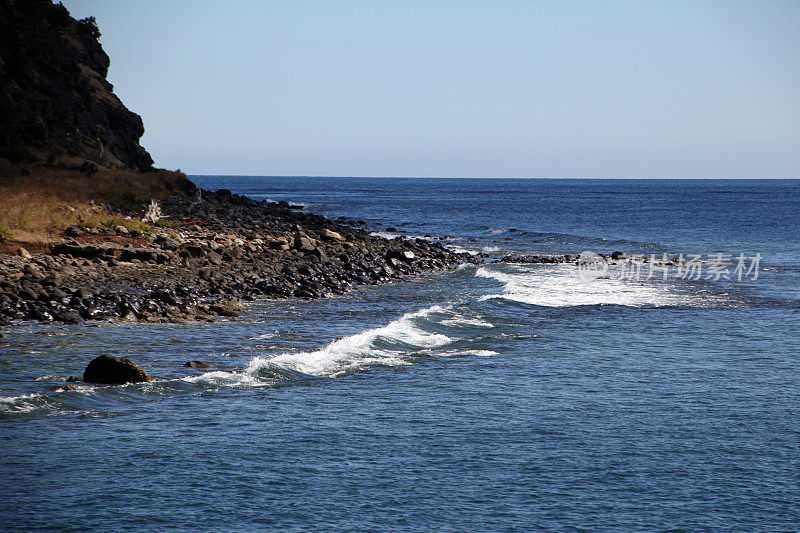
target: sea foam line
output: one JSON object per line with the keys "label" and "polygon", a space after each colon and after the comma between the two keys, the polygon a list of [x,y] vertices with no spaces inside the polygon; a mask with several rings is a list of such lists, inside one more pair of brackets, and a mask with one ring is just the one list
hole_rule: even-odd
{"label": "sea foam line", "polygon": [[627,283],[622,280],[600,278],[588,282],[578,279],[573,265],[546,265],[548,266],[521,267],[515,272],[501,272],[488,267],[479,267],[474,276],[492,279],[504,284],[503,293],[483,296],[479,300],[499,298],[540,306],[557,307],[605,304],[636,307],[641,306],[665,306],[690,304],[690,300],[687,296],[676,293],[667,286],[638,283]]}

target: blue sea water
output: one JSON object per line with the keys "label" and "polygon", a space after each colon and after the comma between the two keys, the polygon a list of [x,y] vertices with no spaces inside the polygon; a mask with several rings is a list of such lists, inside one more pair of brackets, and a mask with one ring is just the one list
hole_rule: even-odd
{"label": "blue sea water", "polygon": [[[382,286],[369,286],[326,300],[257,301],[242,319],[212,324],[163,325],[118,323],[87,327],[28,324],[4,329],[0,344],[0,514],[4,530],[236,531],[798,531],[800,523],[800,181],[498,180],[195,176],[198,186],[307,205],[315,213],[366,221],[379,234],[397,238],[431,235],[455,249],[486,252],[488,260],[512,253],[608,253],[688,255],[743,254],[749,267],[759,253],[758,275],[707,280],[711,261],[700,279],[618,279],[612,271],[596,279],[581,279],[573,265],[483,264]],[[101,352],[130,357],[159,378],[153,383],[115,387],[81,385],[78,391],[50,392]],[[219,368],[211,372],[181,367],[189,359],[207,360]]]}

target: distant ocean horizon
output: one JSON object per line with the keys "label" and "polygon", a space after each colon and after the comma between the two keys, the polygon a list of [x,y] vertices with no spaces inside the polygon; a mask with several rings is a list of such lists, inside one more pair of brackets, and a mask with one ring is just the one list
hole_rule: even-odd
{"label": "distant ocean horizon", "polygon": [[648,181],[652,180],[693,181],[728,181],[732,180],[739,181],[800,180],[800,176],[796,177],[726,177],[722,178],[674,177],[584,177],[580,176],[564,177],[501,176],[404,176],[400,175],[394,176],[370,176],[326,175],[281,175],[206,173],[187,173],[188,177],[209,178],[256,178],[260,179],[267,178],[301,178],[353,179],[436,179],[471,180],[477,179],[508,180],[591,180]]}
{"label": "distant ocean horizon", "polygon": [[[284,201],[393,239],[435,239],[456,251],[483,255],[486,263],[382,286],[363,286],[346,295],[320,300],[258,301],[240,320],[210,324],[112,324],[80,329],[30,323],[4,333],[0,390],[3,480],[8,493],[0,507],[10,530],[75,528],[214,531],[219,530],[491,531],[796,530],[800,521],[800,297],[800,181],[791,179],[373,178],[191,175],[199,188],[230,190],[257,200]],[[122,387],[81,386],[77,392],[45,392],[44,383],[81,372],[86,360],[109,350],[132,358],[160,378],[156,382]],[[583,253],[600,257],[588,272],[573,265],[494,262],[502,257]],[[190,358],[209,361],[220,369],[209,372],[181,368]]]}

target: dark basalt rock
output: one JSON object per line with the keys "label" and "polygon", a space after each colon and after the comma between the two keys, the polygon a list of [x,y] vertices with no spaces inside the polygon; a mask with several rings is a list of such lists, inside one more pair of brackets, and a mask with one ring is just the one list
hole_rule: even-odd
{"label": "dark basalt rock", "polygon": [[153,159],[138,141],[145,131],[140,116],[128,110],[113,92],[113,87],[106,79],[110,61],[97,39],[97,28],[86,21],[76,21],[61,3],[54,4],[51,0],[5,0],[0,3],[0,132],[0,146],[42,146],[58,147],[77,153],[102,165],[146,169],[152,168]]}
{"label": "dark basalt rock", "polygon": [[405,250],[389,250],[386,254],[386,259],[396,259],[401,261],[409,263],[415,261],[415,255],[413,252]]}
{"label": "dark basalt rock", "polygon": [[189,361],[183,365],[185,367],[192,368],[205,369],[209,369],[213,366],[208,363],[202,361],[196,360],[191,360],[193,361]]}
{"label": "dark basalt rock", "polygon": [[55,317],[56,321],[71,325],[75,325],[82,324],[84,321],[82,317],[75,313],[67,311],[59,312]]}
{"label": "dark basalt rock", "polygon": [[84,372],[83,381],[88,383],[107,384],[120,384],[146,382],[152,381],[152,379],[145,370],[132,361],[126,358],[121,359],[110,355],[103,355],[96,358],[89,363]]}

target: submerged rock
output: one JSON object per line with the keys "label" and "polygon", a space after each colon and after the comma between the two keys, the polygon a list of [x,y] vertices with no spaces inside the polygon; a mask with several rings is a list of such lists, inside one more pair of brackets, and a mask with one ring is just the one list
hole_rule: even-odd
{"label": "submerged rock", "polygon": [[207,369],[212,368],[212,365],[203,361],[197,360],[191,360],[193,361],[189,361],[182,366],[190,368]]}
{"label": "submerged rock", "polygon": [[87,366],[84,372],[83,381],[90,383],[107,384],[119,384],[145,382],[152,381],[152,378],[137,364],[126,358],[121,359],[110,355],[102,355],[91,361]]}

